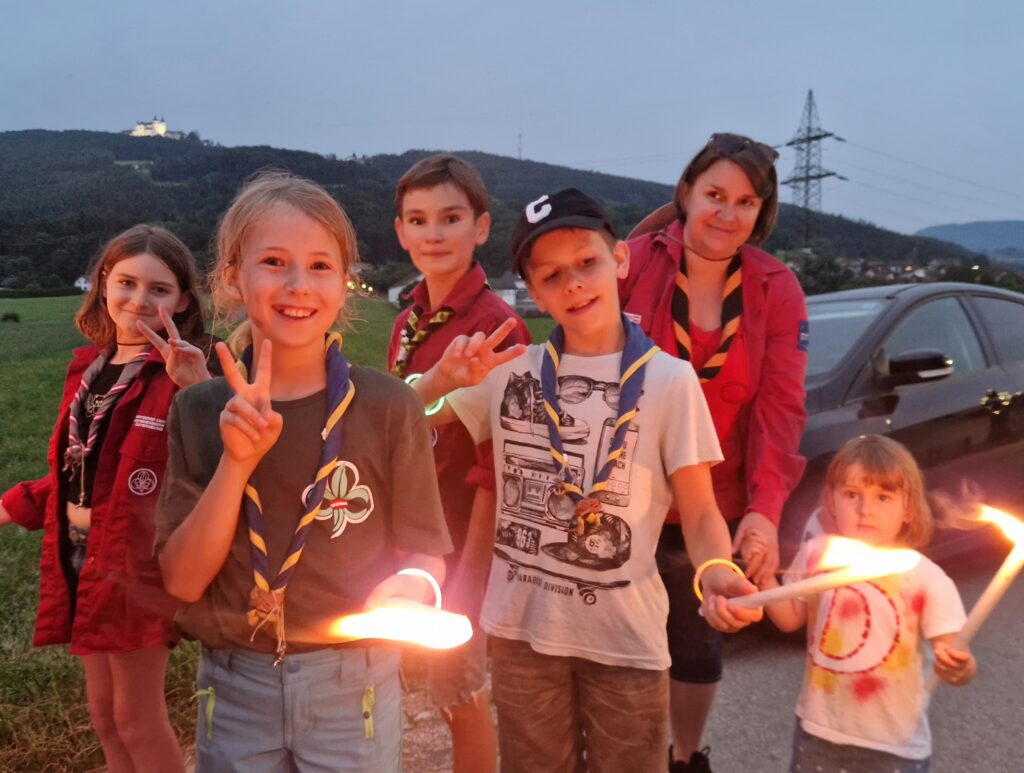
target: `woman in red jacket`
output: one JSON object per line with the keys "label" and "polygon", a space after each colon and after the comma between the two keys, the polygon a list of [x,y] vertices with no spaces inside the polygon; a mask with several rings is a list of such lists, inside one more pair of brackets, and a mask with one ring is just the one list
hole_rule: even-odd
{"label": "woman in red jacket", "polygon": [[[797,451],[805,422],[804,387],[808,328],[804,296],[794,275],[780,262],[758,248],[772,232],[779,207],[774,149],[744,136],[716,133],[683,171],[672,202],[651,214],[630,234],[631,270],[619,287],[623,308],[662,349],[691,361],[700,378],[726,460],[712,469],[717,502],[735,535],[734,548],[746,562],[747,575],[755,582],[778,568],[778,525],[783,505],[802,474],[804,461]],[[721,641],[699,616],[691,588],[693,570],[686,561],[677,525],[665,527],[659,549],[659,567],[670,596],[669,631],[673,746],[670,753],[670,771],[710,771],[706,750],[700,751],[701,738],[721,676]]]}
{"label": "woman in red jacket", "polygon": [[[166,593],[153,555],[154,509],[167,457],[165,423],[172,399],[179,388],[209,378],[204,353],[191,343],[205,335],[197,269],[190,251],[171,232],[140,224],[115,237],[106,246],[91,276],[92,287],[76,317],[77,327],[93,345],[74,350],[48,455],[49,473],[42,479],[17,484],[0,498],[0,525],[14,522],[28,529],[44,529],[40,567],[40,599],[34,639],[35,646],[70,643],[70,653],[80,657],[85,674],[90,715],[110,771],[182,771],[181,752],[168,718],[164,695],[164,678],[169,651],[176,638],[172,624],[174,602]],[[153,331],[166,331],[167,341]]]}

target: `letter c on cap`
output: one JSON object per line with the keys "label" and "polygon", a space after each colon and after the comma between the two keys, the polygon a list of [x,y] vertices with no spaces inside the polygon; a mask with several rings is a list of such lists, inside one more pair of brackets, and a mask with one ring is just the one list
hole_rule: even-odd
{"label": "letter c on cap", "polygon": [[528,221],[532,224],[539,222],[548,216],[552,210],[552,206],[548,203],[549,195],[545,195],[526,205],[525,213]]}

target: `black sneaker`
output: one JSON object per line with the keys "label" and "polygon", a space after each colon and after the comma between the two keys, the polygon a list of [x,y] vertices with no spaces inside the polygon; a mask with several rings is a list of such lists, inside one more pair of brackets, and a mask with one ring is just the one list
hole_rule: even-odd
{"label": "black sneaker", "polygon": [[672,759],[672,748],[670,745],[669,750],[669,773],[711,773],[709,758],[710,748],[706,746],[702,749],[691,754],[689,761],[675,760]]}

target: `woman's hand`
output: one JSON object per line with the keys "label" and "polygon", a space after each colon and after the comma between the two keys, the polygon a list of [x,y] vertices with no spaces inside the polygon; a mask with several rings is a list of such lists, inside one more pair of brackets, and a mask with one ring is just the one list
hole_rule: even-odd
{"label": "woman's hand", "polygon": [[712,566],[700,577],[704,598],[699,612],[713,628],[726,633],[737,631],[753,622],[761,621],[763,615],[763,608],[749,609],[732,606],[727,603],[729,598],[756,593],[756,587],[747,580],[724,566]]}
{"label": "woman's hand", "polygon": [[746,576],[759,586],[766,582],[769,575],[773,575],[779,567],[778,531],[776,525],[763,515],[752,510],[742,518],[733,542],[733,552],[739,554],[746,566]]}
{"label": "woman's hand", "polygon": [[226,379],[234,394],[220,414],[219,424],[225,453],[232,461],[252,469],[274,444],[280,435],[283,421],[281,415],[273,410],[270,397],[272,344],[269,340],[264,340],[261,346],[257,368],[251,385],[242,377],[226,344],[217,342],[216,349]]}
{"label": "woman's hand", "polygon": [[445,385],[450,387],[446,392],[454,388],[477,385],[494,368],[519,356],[525,351],[526,347],[521,344],[515,344],[500,352],[495,351],[511,331],[515,329],[517,322],[516,318],[508,318],[488,336],[479,331],[471,336],[458,336],[452,340],[437,366],[439,375],[444,379]]}
{"label": "woman's hand", "polygon": [[138,329],[164,357],[167,374],[176,385],[183,388],[212,378],[207,368],[206,357],[200,349],[181,338],[178,330],[171,317],[163,307],[158,307],[158,315],[168,335],[166,342],[161,336],[140,320],[137,324]]}

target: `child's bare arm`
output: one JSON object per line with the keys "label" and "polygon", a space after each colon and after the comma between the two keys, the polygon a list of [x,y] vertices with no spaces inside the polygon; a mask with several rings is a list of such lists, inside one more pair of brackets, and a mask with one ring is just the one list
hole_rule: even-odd
{"label": "child's bare arm", "polygon": [[[787,632],[795,631],[806,625],[807,613],[807,603],[799,599],[787,599],[769,604],[765,606],[765,611],[770,620],[782,631]],[[757,584],[760,590],[765,590],[779,586],[779,582],[775,575],[771,574]]]}
{"label": "child's bare arm", "polygon": [[13,519],[6,509],[3,506],[0,502],[0,527],[11,523]]}
{"label": "child's bare arm", "polygon": [[[494,368],[519,356],[526,350],[523,344],[515,344],[500,352],[494,350],[517,325],[516,318],[508,318],[488,336],[479,331],[471,336],[459,336],[453,339],[439,361],[419,378],[412,382],[412,386],[426,406],[430,406],[442,397],[457,388],[476,385]],[[458,420],[455,413],[446,403],[429,417],[430,425],[437,426]]]}
{"label": "child's bare arm", "polygon": [[496,491],[478,486],[475,492],[465,544],[452,582],[453,592],[457,595],[451,608],[474,618],[479,614],[490,573],[494,547],[496,504]]}
{"label": "child's bare arm", "polygon": [[955,686],[962,686],[971,682],[977,673],[977,662],[968,648],[954,648],[956,634],[942,634],[930,640],[935,658],[934,669],[937,675],[948,684]]}
{"label": "child's bare arm", "polygon": [[[712,559],[731,559],[731,542],[728,529],[715,501],[708,463],[701,463],[680,468],[671,474],[670,479],[690,560],[696,567]],[[761,609],[743,609],[727,605],[728,598],[751,593],[757,589],[744,578],[721,565],[714,565],[704,572],[700,581],[705,591],[702,612],[711,626],[726,632],[734,631],[761,619],[763,614]]]}
{"label": "child's bare arm", "polygon": [[228,382],[235,394],[221,413],[220,428],[224,451],[210,484],[206,487],[192,511],[168,538],[159,558],[166,589],[172,596],[189,603],[197,601],[221,568],[227,556],[236,531],[243,491],[253,471],[263,456],[277,440],[282,426],[281,416],[272,410],[270,398],[271,346],[269,341],[264,341],[254,382],[249,385],[240,375],[224,343],[218,343],[217,350]]}

